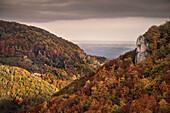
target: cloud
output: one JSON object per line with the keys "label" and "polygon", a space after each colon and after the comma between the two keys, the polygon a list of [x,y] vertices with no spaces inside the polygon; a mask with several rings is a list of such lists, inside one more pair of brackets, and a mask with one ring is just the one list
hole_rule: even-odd
{"label": "cloud", "polygon": [[130,17],[152,17],[165,18],[169,18],[170,16],[170,1],[168,0],[1,0],[0,3],[0,9],[1,19],[15,20],[19,21],[36,22],[43,22],[59,20],[77,20],[81,19],[98,18],[109,18]]}
{"label": "cloud", "polygon": [[153,25],[159,25],[164,23],[167,19],[168,18],[154,18],[134,17],[127,17],[125,18],[100,18],[94,19],[74,20],[58,20],[51,22],[42,23],[28,22],[27,25],[30,25],[37,26],[53,33],[56,35],[71,41],[76,40],[94,40],[117,41],[136,41],[137,37],[147,31],[149,27],[150,27]]}

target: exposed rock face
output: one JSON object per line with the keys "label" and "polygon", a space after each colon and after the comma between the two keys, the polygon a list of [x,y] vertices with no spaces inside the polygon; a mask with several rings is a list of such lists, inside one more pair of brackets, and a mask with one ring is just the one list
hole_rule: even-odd
{"label": "exposed rock face", "polygon": [[135,62],[137,62],[141,60],[143,60],[148,56],[149,56],[148,52],[146,50],[148,47],[148,43],[145,37],[143,36],[139,36],[136,43],[137,48],[136,49],[136,55]]}

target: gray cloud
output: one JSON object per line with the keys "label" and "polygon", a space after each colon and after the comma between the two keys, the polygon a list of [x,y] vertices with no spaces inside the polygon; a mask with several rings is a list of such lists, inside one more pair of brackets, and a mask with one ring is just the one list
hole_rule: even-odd
{"label": "gray cloud", "polygon": [[44,22],[58,20],[74,20],[79,19],[98,18],[109,18],[130,17],[152,17],[165,18],[169,18],[170,16],[170,0],[0,0],[0,18],[3,19],[13,20],[32,22]]}

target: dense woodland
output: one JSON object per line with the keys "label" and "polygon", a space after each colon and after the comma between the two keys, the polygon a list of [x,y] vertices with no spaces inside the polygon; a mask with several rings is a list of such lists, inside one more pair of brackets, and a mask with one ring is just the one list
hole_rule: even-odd
{"label": "dense woodland", "polygon": [[136,50],[128,52],[118,58],[105,63],[101,66],[106,60],[105,58],[101,57],[87,55],[76,45],[52,34],[42,29],[13,22],[0,21],[0,112],[4,113],[13,112],[59,112],[69,113],[76,112],[97,112],[106,113],[110,112],[117,113],[115,112],[127,113],[169,113],[170,111],[169,89],[170,85],[170,42],[170,21],[160,26],[152,26],[144,35],[144,36],[149,44],[147,51],[150,55],[145,60],[135,63]]}
{"label": "dense woodland", "polygon": [[0,112],[3,113],[12,112],[26,109],[43,101],[46,100],[50,99],[50,97],[54,92],[58,91],[58,89],[52,85],[45,81],[37,77],[36,77],[26,70],[18,67],[1,65],[0,68]]}
{"label": "dense woodland", "polygon": [[76,112],[97,113],[106,113],[110,112],[117,113],[119,112],[124,113],[170,113],[170,98],[169,96],[170,78],[170,20],[164,24],[160,26],[152,26],[144,35],[149,43],[149,46],[147,50],[149,52],[150,56],[144,60],[134,63],[135,55],[136,54],[135,50],[120,56],[119,58],[112,60],[105,64],[97,70],[73,82],[69,85],[52,96],[51,100],[39,104],[29,109],[27,112],[43,112],[47,113],[51,112],[68,113]]}
{"label": "dense woodland", "polygon": [[21,24],[14,22],[10,22],[0,21],[0,63],[6,65],[22,67],[32,73],[39,73],[43,75],[39,76],[44,80],[54,85],[58,88],[61,89],[65,86],[72,82],[74,80],[91,72],[100,66],[106,59],[102,57],[96,57],[87,55],[77,45],[70,42],[54,35],[45,30],[33,26],[29,26]]}
{"label": "dense woodland", "polygon": [[105,62],[106,58],[102,57],[92,56],[86,55],[77,45],[70,42],[54,35],[42,29],[13,22],[0,21],[0,112],[5,112],[3,113],[9,112],[20,111],[28,108],[45,100],[49,100],[54,92],[56,92],[72,82],[73,81],[98,68],[101,64]]}

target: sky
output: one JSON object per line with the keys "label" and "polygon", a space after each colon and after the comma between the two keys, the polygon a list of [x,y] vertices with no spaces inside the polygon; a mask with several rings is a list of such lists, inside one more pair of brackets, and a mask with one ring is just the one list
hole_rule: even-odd
{"label": "sky", "polygon": [[14,21],[29,25],[40,27],[49,31],[59,36],[71,41],[76,40],[89,40],[122,41],[136,41],[137,37],[145,32],[150,26],[163,24],[166,21],[170,20],[170,0],[0,0],[0,19],[8,21]]}

